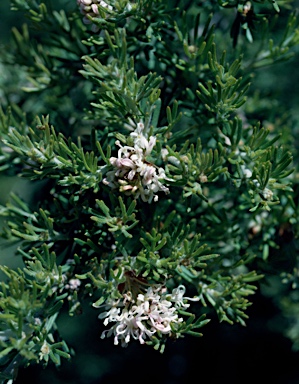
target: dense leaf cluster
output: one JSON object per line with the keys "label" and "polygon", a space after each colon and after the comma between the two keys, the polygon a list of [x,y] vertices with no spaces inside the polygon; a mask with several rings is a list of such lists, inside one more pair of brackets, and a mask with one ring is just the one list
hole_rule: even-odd
{"label": "dense leaf cluster", "polygon": [[[68,311],[70,316],[80,316],[83,302],[100,308],[111,300],[121,300],[130,292],[134,300],[148,287],[162,287],[170,292],[183,284],[189,297],[194,300],[187,309],[182,307],[177,310],[183,322],[171,324],[171,333],[156,332],[146,343],[163,352],[168,336],[175,339],[187,335],[197,335],[214,311],[220,321],[245,325],[250,298],[257,288],[257,283],[271,266],[270,249],[279,249],[283,228],[298,225],[294,189],[293,142],[284,136],[279,127],[267,123],[267,107],[261,114],[262,97],[255,94],[254,75],[268,65],[289,59],[299,42],[298,20],[288,7],[292,2],[266,1],[213,1],[107,0],[112,9],[100,6],[97,17],[86,16],[96,32],[82,22],[82,17],[76,4],[63,8],[53,1],[11,0],[11,9],[26,13],[28,23],[12,31],[12,48],[1,57],[3,70],[8,72],[16,64],[19,68],[14,87],[2,81],[0,124],[0,169],[4,176],[31,179],[33,188],[38,181],[42,182],[42,197],[28,203],[15,193],[6,204],[0,207],[0,214],[6,221],[1,233],[6,244],[15,243],[22,262],[17,270],[1,265],[5,277],[0,288],[0,361],[2,382],[14,380],[19,366],[35,363],[60,365],[62,358],[71,358],[71,340],[61,340],[57,321],[61,312]],[[113,163],[128,164],[118,153],[124,148],[134,149],[136,128],[141,121],[147,136],[144,146],[156,144],[144,154],[144,164],[152,169],[164,169],[159,178],[169,189],[169,194],[157,192],[157,198],[150,203],[137,199],[122,186],[113,189],[104,179],[115,171]],[[287,14],[288,21],[277,42],[273,29],[280,16],[279,12]],[[138,180],[125,174],[128,183],[137,188]],[[291,273],[284,278],[291,282],[295,275]]]}

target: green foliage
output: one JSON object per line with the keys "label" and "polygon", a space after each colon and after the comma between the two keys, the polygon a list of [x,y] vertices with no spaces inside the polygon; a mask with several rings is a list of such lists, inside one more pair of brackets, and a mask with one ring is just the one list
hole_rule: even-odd
{"label": "green foliage", "polygon": [[[53,1],[12,0],[10,9],[25,12],[28,23],[12,30],[11,49],[0,58],[6,74],[15,63],[20,67],[14,90],[2,81],[0,121],[0,171],[7,177],[28,178],[33,186],[42,181],[41,193],[31,203],[14,193],[0,209],[4,224],[1,235],[6,244],[16,243],[21,263],[17,270],[1,265],[5,277],[0,288],[0,352],[1,380],[14,380],[19,366],[52,363],[59,367],[62,358],[69,359],[73,353],[59,331],[58,320],[61,315],[79,316],[86,305],[91,306],[106,328],[101,337],[114,335],[114,343],[124,346],[137,340],[163,352],[169,337],[200,336],[214,311],[220,322],[246,324],[250,299],[271,267],[271,252],[281,249],[280,235],[283,226],[294,226],[294,237],[298,236],[296,197],[296,168],[298,155],[291,136],[279,130],[278,117],[256,92],[255,76],[267,66],[290,59],[297,49],[299,32],[297,16],[287,7],[292,3],[271,0],[246,2],[242,0],[222,1],[181,1],[139,0],[134,2],[119,0],[90,4],[69,5],[62,9]],[[274,26],[281,18],[288,19],[283,29],[274,34]],[[297,272],[275,271],[291,281]]]}

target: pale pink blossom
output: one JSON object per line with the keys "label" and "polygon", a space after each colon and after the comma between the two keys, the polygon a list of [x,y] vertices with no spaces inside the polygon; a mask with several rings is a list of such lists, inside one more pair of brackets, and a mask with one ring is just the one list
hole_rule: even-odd
{"label": "pale pink blossom", "polygon": [[157,193],[161,191],[168,195],[170,189],[162,183],[168,180],[162,167],[158,168],[155,164],[149,163],[146,159],[151,153],[156,143],[156,138],[153,136],[147,137],[144,124],[141,120],[136,124],[130,119],[127,125],[131,128],[135,127],[134,131],[129,134],[133,141],[133,146],[123,145],[117,140],[115,144],[119,147],[118,153],[118,157],[110,157],[110,163],[115,169],[108,172],[102,182],[112,188],[118,188],[120,192],[123,192],[129,195],[133,194],[135,198],[139,197],[145,202],[158,201],[158,197]]}
{"label": "pale pink blossom", "polygon": [[79,5],[80,13],[84,15],[83,19],[83,23],[89,25],[87,24],[92,24],[92,30],[93,32],[97,32],[99,31],[99,27],[95,24],[93,24],[91,19],[89,18],[92,17],[98,17],[99,13],[99,6],[104,8],[108,10],[108,12],[113,10],[113,7],[104,1],[102,0],[77,0],[77,4]]}
{"label": "pale pink blossom", "polygon": [[104,308],[104,310],[99,316],[100,319],[104,319],[104,325],[113,324],[108,330],[103,331],[101,338],[114,336],[114,344],[118,345],[119,341],[123,347],[127,346],[131,339],[138,340],[142,345],[154,335],[158,332],[161,334],[168,335],[172,334],[173,325],[183,322],[183,318],[179,316],[178,310],[181,306],[185,308],[190,306],[183,301],[189,300],[198,301],[200,298],[188,298],[184,297],[185,287],[181,284],[168,295],[166,287],[161,286],[149,287],[143,292],[141,292],[134,297],[130,291],[124,292],[121,299],[114,300],[109,299],[103,304],[99,306],[93,305],[97,308]]}

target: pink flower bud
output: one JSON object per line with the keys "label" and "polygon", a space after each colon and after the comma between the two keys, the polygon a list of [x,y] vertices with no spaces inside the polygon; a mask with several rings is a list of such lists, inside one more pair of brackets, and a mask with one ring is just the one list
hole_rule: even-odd
{"label": "pink flower bud", "polygon": [[97,5],[96,4],[92,4],[91,6],[92,10],[95,14],[99,14],[99,10]]}

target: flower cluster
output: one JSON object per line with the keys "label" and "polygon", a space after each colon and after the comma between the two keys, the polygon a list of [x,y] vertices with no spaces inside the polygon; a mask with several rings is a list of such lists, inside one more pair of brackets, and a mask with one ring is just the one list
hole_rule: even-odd
{"label": "flower cluster", "polygon": [[113,9],[111,5],[109,5],[103,0],[77,0],[77,4],[79,5],[80,11],[84,16],[83,19],[84,24],[92,24],[92,27],[93,32],[98,32],[99,28],[99,27],[92,23],[92,22],[88,16],[93,17],[97,17],[99,14],[99,6],[100,6],[107,9],[111,11]]}
{"label": "flower cluster", "polygon": [[184,297],[185,291],[185,287],[181,285],[173,290],[171,294],[168,294],[166,288],[160,286],[150,287],[143,293],[139,293],[135,299],[130,290],[123,293],[122,298],[117,300],[108,299],[105,303],[97,308],[104,307],[105,311],[100,314],[99,318],[104,320],[105,327],[110,323],[114,323],[110,329],[103,332],[101,338],[109,337],[114,334],[114,344],[118,345],[120,340],[122,346],[126,347],[132,338],[144,344],[146,338],[150,338],[158,332],[164,335],[171,334],[173,325],[183,322],[183,318],[179,317],[178,310],[181,307],[186,308],[190,306],[183,300],[189,300],[198,301],[198,298],[188,298]]}
{"label": "flower cluster", "polygon": [[127,195],[133,195],[135,199],[140,196],[143,201],[147,202],[158,201],[158,197],[157,192],[162,191],[166,194],[170,192],[166,186],[162,184],[161,180],[170,180],[166,177],[164,169],[153,164],[147,161],[146,157],[150,155],[156,143],[156,139],[154,136],[146,137],[145,132],[145,128],[143,122],[139,122],[133,132],[130,133],[130,136],[133,141],[133,146],[122,146],[118,140],[116,143],[120,148],[118,151],[118,157],[110,157],[110,163],[115,168],[111,171],[107,172],[106,178],[103,179],[103,183],[113,188],[119,188],[119,192],[123,192]]}

